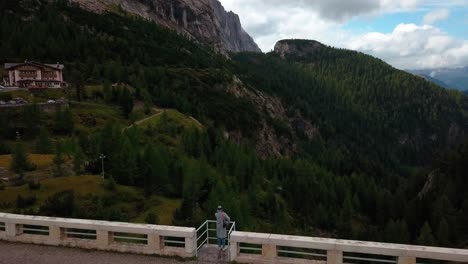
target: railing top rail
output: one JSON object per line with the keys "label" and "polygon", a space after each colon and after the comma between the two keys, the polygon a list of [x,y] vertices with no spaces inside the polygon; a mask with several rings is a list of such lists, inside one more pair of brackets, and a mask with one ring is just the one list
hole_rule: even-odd
{"label": "railing top rail", "polygon": [[384,243],[347,240],[311,237],[269,234],[234,231],[231,234],[231,241],[241,243],[266,244],[270,244],[280,246],[317,249],[326,250],[336,250],[346,252],[393,256],[410,256],[420,258],[454,261],[468,262],[468,249],[463,249],[432,247]]}
{"label": "railing top rail", "polygon": [[195,237],[195,228],[158,225],[141,224],[137,224],[118,222],[102,221],[92,220],[74,219],[50,217],[38,216],[18,215],[14,214],[0,213],[0,222],[20,224],[31,225],[58,226],[64,228],[70,228],[85,229],[117,232],[142,234],[155,233],[163,236],[184,237]]}

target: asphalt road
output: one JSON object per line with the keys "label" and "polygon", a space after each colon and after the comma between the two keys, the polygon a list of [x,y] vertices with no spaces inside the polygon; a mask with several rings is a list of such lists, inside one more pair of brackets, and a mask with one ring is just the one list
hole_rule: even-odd
{"label": "asphalt road", "polygon": [[181,263],[186,264],[199,263],[201,262],[193,261],[180,262],[174,259],[159,258],[151,256],[115,253],[99,251],[91,251],[78,249],[59,247],[55,247],[35,245],[14,243],[8,243],[0,241],[0,264],[85,264],[144,264],[148,263],[155,264],[176,264]]}

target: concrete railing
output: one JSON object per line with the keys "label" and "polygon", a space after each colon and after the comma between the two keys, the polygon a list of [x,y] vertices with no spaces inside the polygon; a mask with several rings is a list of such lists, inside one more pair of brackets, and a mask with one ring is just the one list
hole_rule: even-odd
{"label": "concrete railing", "polygon": [[432,260],[436,260],[460,262],[468,262],[468,250],[460,249],[430,247],[370,242],[307,237],[243,232],[233,232],[231,235],[230,256],[232,261],[239,263],[280,263],[284,261],[286,263],[309,263],[313,260],[318,263],[336,264],[351,263],[358,261],[369,261],[375,263],[416,264],[418,259],[419,261]]}
{"label": "concrete railing", "polygon": [[195,257],[197,245],[195,228],[151,225],[101,221],[58,218],[35,216],[29,216],[0,213],[0,240],[15,242],[71,247],[131,253],[176,256],[185,257]]}

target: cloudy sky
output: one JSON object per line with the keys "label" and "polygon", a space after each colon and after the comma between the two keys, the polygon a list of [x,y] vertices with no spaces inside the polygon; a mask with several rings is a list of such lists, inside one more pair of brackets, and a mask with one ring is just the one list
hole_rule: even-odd
{"label": "cloudy sky", "polygon": [[240,15],[243,26],[254,38],[264,52],[272,50],[277,40],[289,38],[313,39],[332,46],[357,50],[379,57],[398,68],[407,69],[449,67],[459,67],[468,65],[468,0],[220,0],[227,10],[231,10]]}

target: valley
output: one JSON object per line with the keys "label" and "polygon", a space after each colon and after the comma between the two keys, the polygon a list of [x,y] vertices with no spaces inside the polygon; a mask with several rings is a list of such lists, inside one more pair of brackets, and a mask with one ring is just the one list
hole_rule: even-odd
{"label": "valley", "polygon": [[[233,48],[226,39],[192,33],[194,24],[184,26],[183,15],[171,20],[138,1],[123,1],[121,6],[112,5],[115,1],[78,1],[82,6],[64,1],[51,2],[23,0],[2,2],[0,6],[6,15],[1,18],[0,62],[24,61],[63,62],[67,88],[0,92],[0,100],[23,96],[31,104],[0,110],[0,164],[9,180],[0,186],[0,203],[2,211],[53,216],[197,226],[212,216],[220,203],[243,230],[428,245],[463,247],[468,243],[468,198],[464,190],[468,187],[467,172],[468,98],[460,92],[445,89],[424,79],[394,68],[381,60],[359,52],[334,48],[313,40],[280,40],[272,52],[260,53],[257,48]],[[42,109],[40,102],[64,98],[68,106]],[[181,0],[176,1],[186,14],[201,11]],[[219,10],[212,8],[202,18],[213,18]],[[147,13],[132,12],[136,6]],[[205,21],[202,28],[213,26]]]}

